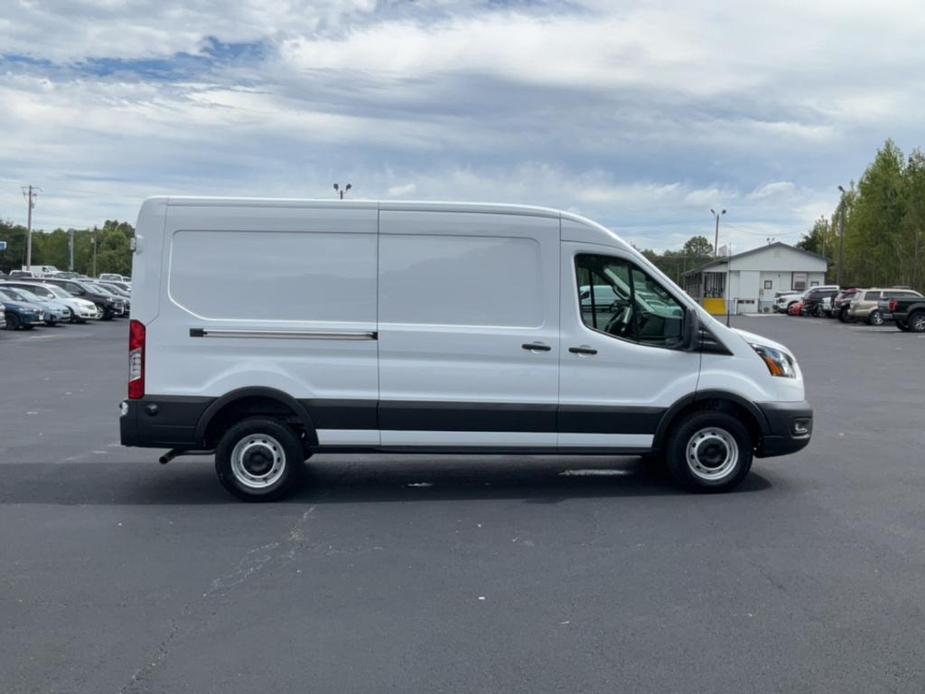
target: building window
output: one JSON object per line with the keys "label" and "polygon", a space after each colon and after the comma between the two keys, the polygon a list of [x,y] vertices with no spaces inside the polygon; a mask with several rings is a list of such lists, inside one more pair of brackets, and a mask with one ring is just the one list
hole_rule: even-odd
{"label": "building window", "polygon": [[771,280],[765,280],[764,283],[764,290],[772,290],[773,288],[773,281]]}
{"label": "building window", "polygon": [[807,273],[803,272],[793,272],[792,275],[792,289],[796,291],[804,291],[807,287]]}

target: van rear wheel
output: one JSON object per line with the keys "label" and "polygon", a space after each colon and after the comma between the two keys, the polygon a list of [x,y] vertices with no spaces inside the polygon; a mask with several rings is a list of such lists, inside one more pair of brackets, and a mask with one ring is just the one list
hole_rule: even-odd
{"label": "van rear wheel", "polygon": [[718,492],[730,490],[741,482],[750,470],[753,458],[753,441],[746,427],[734,417],[723,412],[695,412],[677,424],[668,440],[665,451],[669,469],[676,482],[693,491],[706,492]]}
{"label": "van rear wheel", "polygon": [[276,420],[261,417],[246,419],[234,425],[222,437],[215,452],[215,469],[220,482],[231,494],[245,501],[274,501],[285,497],[298,483],[305,457],[303,446],[298,436],[291,428]]}

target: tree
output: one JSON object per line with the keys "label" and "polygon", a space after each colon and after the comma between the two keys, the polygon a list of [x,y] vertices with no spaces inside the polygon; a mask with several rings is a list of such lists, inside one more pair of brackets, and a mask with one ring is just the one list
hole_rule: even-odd
{"label": "tree", "polygon": [[690,238],[684,245],[682,249],[683,254],[691,257],[706,258],[713,255],[713,247],[706,237],[699,235]]}

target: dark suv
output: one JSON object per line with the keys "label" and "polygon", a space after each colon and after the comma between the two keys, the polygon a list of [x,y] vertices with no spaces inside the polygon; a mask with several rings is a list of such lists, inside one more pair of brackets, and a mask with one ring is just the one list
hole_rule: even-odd
{"label": "dark suv", "polygon": [[115,299],[110,295],[106,295],[99,293],[93,291],[81,283],[73,280],[52,278],[42,278],[42,282],[60,287],[73,295],[93,302],[100,310],[102,320],[110,320],[117,314],[124,312],[124,305],[120,311]]}
{"label": "dark suv", "polygon": [[832,300],[832,306],[831,313],[832,317],[836,317],[842,322],[849,322],[848,312],[851,301],[860,290],[857,288],[854,287],[842,289]]}
{"label": "dark suv", "polygon": [[822,317],[831,313],[831,302],[839,292],[838,288],[828,287],[818,287],[810,290],[804,298],[803,303],[803,314],[818,317]]}

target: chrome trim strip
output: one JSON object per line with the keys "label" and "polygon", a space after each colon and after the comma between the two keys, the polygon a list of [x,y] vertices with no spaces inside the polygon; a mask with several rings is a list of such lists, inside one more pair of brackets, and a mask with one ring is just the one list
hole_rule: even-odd
{"label": "chrome trim strip", "polygon": [[189,332],[190,337],[244,338],[281,339],[326,340],[377,340],[378,334],[374,331],[309,331],[287,330],[256,330],[191,328]]}

